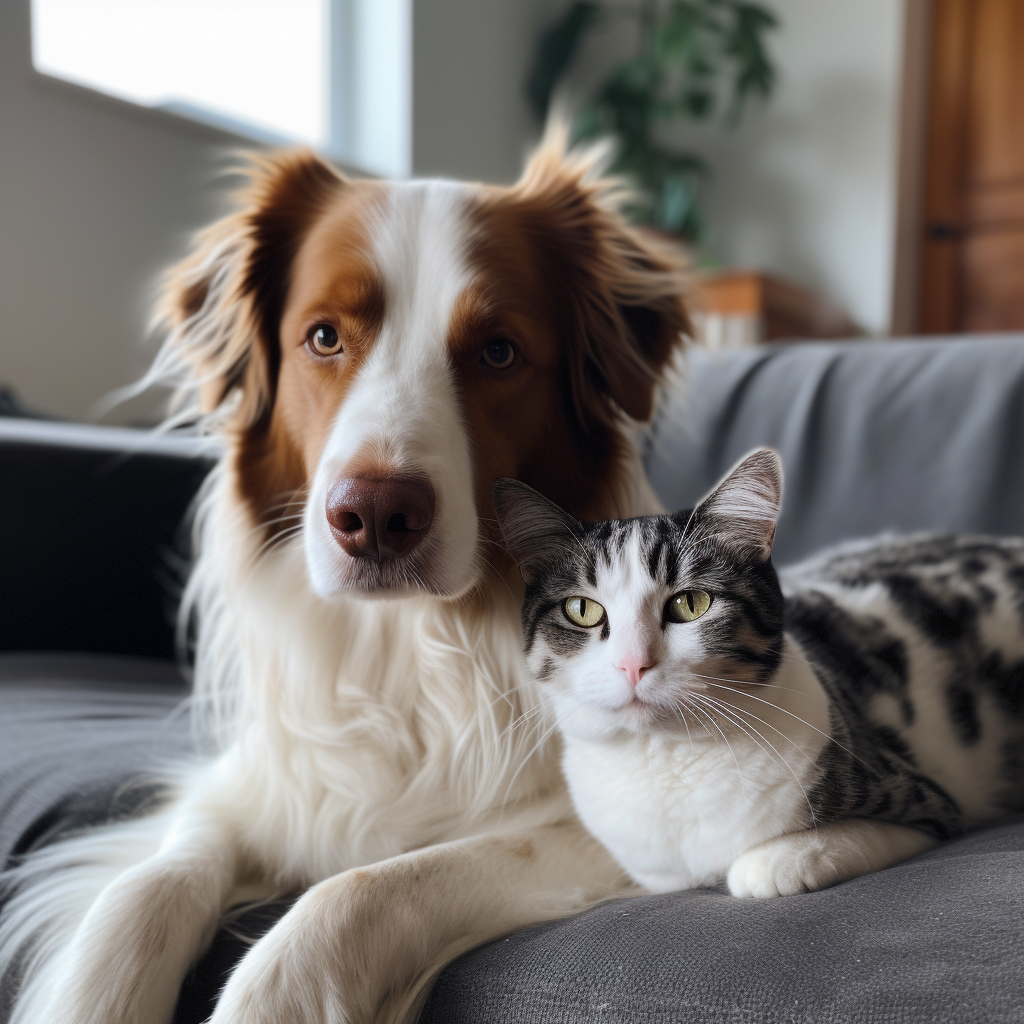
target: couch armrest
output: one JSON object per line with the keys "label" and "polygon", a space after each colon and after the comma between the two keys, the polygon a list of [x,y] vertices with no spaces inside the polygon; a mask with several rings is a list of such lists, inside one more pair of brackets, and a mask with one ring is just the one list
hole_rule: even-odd
{"label": "couch armrest", "polygon": [[140,431],[0,418],[0,651],[82,651],[164,658],[174,657],[174,614],[188,548],[184,522],[191,502],[215,455],[207,443],[194,439],[154,436]]}

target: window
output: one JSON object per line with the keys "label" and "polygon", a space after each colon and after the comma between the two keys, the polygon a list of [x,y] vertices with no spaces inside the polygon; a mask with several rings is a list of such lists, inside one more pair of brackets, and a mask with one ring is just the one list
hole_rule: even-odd
{"label": "window", "polygon": [[33,61],[37,70],[138,104],[164,109],[264,141],[307,143],[366,170],[400,176],[409,173],[410,127],[410,83],[409,0],[33,0]]}

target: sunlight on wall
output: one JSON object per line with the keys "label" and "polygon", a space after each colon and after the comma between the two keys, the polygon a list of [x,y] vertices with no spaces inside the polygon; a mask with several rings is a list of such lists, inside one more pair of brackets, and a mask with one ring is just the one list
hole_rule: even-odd
{"label": "sunlight on wall", "polygon": [[40,0],[33,0],[33,61],[37,70],[140,104],[167,109],[272,141],[298,141],[325,147],[330,135],[329,100],[329,0]]}

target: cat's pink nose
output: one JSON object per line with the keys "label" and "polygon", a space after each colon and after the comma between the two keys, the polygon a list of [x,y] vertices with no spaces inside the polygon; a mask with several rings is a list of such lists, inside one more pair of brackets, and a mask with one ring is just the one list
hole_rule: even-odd
{"label": "cat's pink nose", "polygon": [[627,657],[619,661],[615,667],[625,672],[628,681],[631,687],[636,687],[645,673],[650,669],[654,667],[655,663],[645,663],[645,659]]}

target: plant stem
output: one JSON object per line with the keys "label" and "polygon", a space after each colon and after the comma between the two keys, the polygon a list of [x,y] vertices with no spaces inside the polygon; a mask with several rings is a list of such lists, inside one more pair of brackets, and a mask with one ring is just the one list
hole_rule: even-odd
{"label": "plant stem", "polygon": [[653,48],[653,36],[657,21],[657,6],[658,0],[642,0],[638,10],[639,33],[638,44],[638,55],[643,56],[651,52]]}

